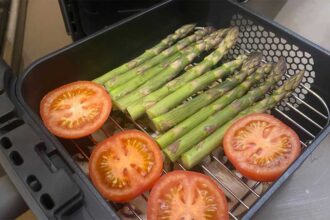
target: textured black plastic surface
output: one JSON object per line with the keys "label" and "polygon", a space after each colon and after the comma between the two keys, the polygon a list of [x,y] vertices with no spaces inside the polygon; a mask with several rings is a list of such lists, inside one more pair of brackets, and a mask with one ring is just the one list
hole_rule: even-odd
{"label": "textured black plastic surface", "polygon": [[[70,175],[63,169],[59,169],[52,161],[51,157],[49,158],[44,154],[43,149],[45,146],[42,141],[33,131],[30,126],[24,124],[6,133],[0,137],[0,140],[6,139],[11,142],[11,146],[7,148],[2,145],[3,148],[1,150],[3,154],[15,169],[16,174],[24,181],[26,182],[26,185],[37,200],[42,206],[42,208],[47,217],[51,217],[58,214],[64,207],[69,206],[74,206],[75,202],[72,203],[73,200],[80,203],[80,189],[72,180]],[[36,187],[36,181],[40,186]],[[58,184],[59,180],[64,183]],[[45,158],[42,160],[39,158]]]}
{"label": "textured black plastic surface", "polygon": [[95,198],[95,192],[88,189],[79,177],[65,161],[56,148],[50,141],[44,142],[47,138],[38,133],[37,127],[33,121],[25,114],[20,105],[14,97],[15,80],[8,67],[1,59],[0,61],[0,121],[0,162],[1,164],[23,198],[39,219],[63,219],[67,218],[74,219],[99,219],[105,216],[109,216],[112,211],[109,206],[102,206],[102,204],[98,204],[98,198]]}
{"label": "textured black plastic surface", "polygon": [[59,0],[65,24],[68,32],[72,37],[75,41],[94,33],[106,27],[132,15],[142,11],[162,1],[163,0],[140,0],[136,1],[128,0],[104,0],[100,1],[88,0],[81,1],[77,0]]}
{"label": "textured black plastic surface", "polygon": [[[227,27],[235,20],[234,16],[241,15],[242,19],[251,20],[257,27],[262,25],[263,31],[271,32],[279,39],[285,39],[285,44],[294,45],[313,59],[312,70],[314,74],[307,77],[312,76],[313,80],[309,87],[322,96],[326,103],[330,103],[328,84],[330,77],[328,73],[328,64],[330,60],[329,52],[324,50],[277,24],[260,17],[236,4],[229,1],[178,1],[168,1],[146,12],[128,19],[122,22],[52,54],[38,61],[28,68],[19,78],[15,86],[18,103],[33,122],[38,133],[50,148],[50,152],[46,149],[47,154],[53,151],[59,152],[60,156],[66,161],[72,173],[72,177],[79,186],[84,194],[84,204],[87,212],[94,211],[99,214],[98,218],[116,218],[112,210],[108,207],[108,203],[103,200],[87,178],[72,160],[64,147],[55,137],[48,133],[42,124],[38,115],[39,103],[45,93],[63,84],[77,80],[90,80],[107,71],[129,60],[157,42],[164,36],[170,33],[179,26],[189,22],[196,22],[202,26],[211,25],[217,27]],[[280,179],[276,181],[250,209],[243,218],[248,219],[259,209],[282,184],[302,163],[329,131],[324,129],[320,131],[315,130],[318,135],[310,145]],[[311,96],[306,93],[304,98],[321,112],[326,111]],[[301,134],[302,140],[309,140],[306,135]],[[18,172],[17,166],[12,165],[13,172]],[[62,180],[57,180],[57,185],[63,185]],[[77,210],[83,206],[76,205]],[[242,44],[245,36],[241,36]],[[23,138],[16,134],[15,138]],[[277,48],[273,49],[275,56]],[[296,120],[301,120],[297,115]],[[246,39],[249,41],[250,34]],[[266,55],[272,57],[271,53]],[[251,47],[253,51],[253,41]],[[27,193],[33,194],[29,190]],[[23,155],[24,162],[26,157]]]}

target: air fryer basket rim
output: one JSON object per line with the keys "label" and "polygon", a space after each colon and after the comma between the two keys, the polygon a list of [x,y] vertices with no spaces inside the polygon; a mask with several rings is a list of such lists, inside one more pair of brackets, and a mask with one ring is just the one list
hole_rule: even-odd
{"label": "air fryer basket rim", "polygon": [[[18,86],[20,86],[24,80],[25,77],[37,66],[41,63],[51,59],[56,56],[66,51],[83,44],[88,43],[88,41],[98,36],[100,36],[107,32],[117,28],[124,24],[129,22],[146,14],[170,3],[170,2],[177,1],[175,0],[166,0],[162,2],[155,5],[144,11],[138,13],[134,15],[128,17],[122,20],[110,25],[103,29],[99,30],[92,34],[72,43],[65,46],[37,59],[29,64],[23,71],[23,72],[18,75],[17,82]],[[230,0],[225,0],[228,1],[232,1]]]}
{"label": "air fryer basket rim", "polygon": [[[166,5],[176,0],[168,0],[151,8],[144,12],[137,14],[96,33],[86,38],[54,52],[32,63],[18,78],[16,82],[16,94],[19,104],[29,116],[33,122],[33,125],[45,136],[47,136],[47,141],[50,141],[60,152],[65,159],[71,161],[71,158],[66,151],[63,145],[52,135],[44,127],[40,119],[27,104],[24,99],[20,89],[25,79],[32,71],[36,67],[41,63],[53,58],[53,57],[57,56],[66,51],[83,44],[87,43],[89,40],[101,35],[106,32],[110,31],[119,27],[123,24],[127,23],[134,19],[157,9],[164,5]],[[314,141],[300,156],[290,167],[263,195],[246,213],[243,219],[250,219],[253,215],[271,196],[285,181],[303,162],[327,135],[330,131],[328,124],[328,127],[322,131]],[[303,43],[318,50],[318,52],[322,53],[330,57],[330,52],[293,32],[279,24],[261,16],[243,7],[237,3],[227,0],[232,4],[238,7],[242,10],[256,17],[261,21],[279,29],[280,29],[293,37],[300,40]],[[99,200],[103,200],[105,202],[103,199],[80,169],[74,162],[70,162],[70,165],[74,166],[79,175],[82,175],[82,178],[88,187],[98,196]]]}
{"label": "air fryer basket rim", "polygon": [[[92,39],[116,28],[122,25],[151,11],[155,10],[160,7],[168,4],[174,1],[181,1],[179,0],[166,0],[146,10],[126,18],[113,24],[86,37],[54,51],[34,61],[26,67],[26,68],[19,76],[17,82],[18,86],[20,86],[24,80],[24,79],[29,73],[32,69],[40,63],[48,60],[70,49],[85,43]],[[324,48],[301,35],[295,32],[275,21],[263,16],[252,10],[245,7],[238,3],[233,0],[225,0],[238,7],[242,10],[247,12],[269,24],[276,27],[297,38],[304,42],[306,44],[319,50],[319,52],[325,53],[326,55],[330,56],[330,51]]]}

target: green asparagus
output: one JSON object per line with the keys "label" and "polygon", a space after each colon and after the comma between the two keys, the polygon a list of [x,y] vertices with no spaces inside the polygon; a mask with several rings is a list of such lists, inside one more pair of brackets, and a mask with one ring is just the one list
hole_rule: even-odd
{"label": "green asparagus", "polygon": [[177,125],[159,137],[156,140],[161,147],[164,148],[188,132],[196,126],[205,120],[210,116],[216,112],[221,110],[236,99],[242,96],[249,90],[251,86],[258,82],[266,74],[271,70],[266,66],[261,66],[256,72],[256,73],[250,76],[242,83],[212,103],[206,106]]}
{"label": "green asparagus", "polygon": [[102,84],[109,80],[109,79],[113,77],[121,74],[139,65],[145,61],[158,54],[166,48],[171,45],[177,40],[181,38],[186,36],[188,34],[194,29],[196,25],[194,24],[189,24],[181,27],[174,32],[175,33],[169,35],[159,43],[152,48],[147,50],[141,55],[134,59],[116,68],[97,78],[93,81]]}
{"label": "green asparagus", "polygon": [[[190,63],[200,54],[205,51],[207,51],[211,49],[219,43],[222,39],[221,35],[215,37],[209,37],[206,39],[202,40],[191,46],[186,49],[182,56],[174,61],[167,67],[156,75],[152,77],[147,78],[145,74],[143,77],[145,83],[127,95],[121,98],[113,101],[119,109],[124,110],[128,107],[128,105],[135,101],[140,99],[144,96],[148,95],[153,91],[172,79],[174,77]],[[125,85],[128,86],[128,84]]]}
{"label": "green asparagus", "polygon": [[221,40],[221,38],[218,34],[223,32],[223,29],[215,32],[211,34],[205,38],[198,41],[188,47],[187,46],[192,42],[188,42],[187,38],[184,39],[178,42],[175,47],[177,47],[178,51],[182,50],[185,47],[184,51],[178,52],[168,57],[161,63],[153,67],[142,72],[124,84],[122,84],[117,87],[113,89],[106,84],[105,85],[111,96],[115,101],[132,91],[136,89],[145,82],[156,75],[160,72],[164,70],[170,64],[180,57],[184,57],[183,53],[189,51],[197,45],[203,44],[204,45],[208,45],[212,42],[219,40]]}
{"label": "green asparagus", "polygon": [[[146,109],[150,107],[158,101],[164,97],[177,89],[186,83],[208,71],[222,59],[222,58],[236,42],[239,32],[237,27],[230,29],[227,34],[223,41],[216,50],[209,55],[203,59],[203,61],[185,72],[185,73],[175,79],[172,80],[159,89],[153,92],[146,96],[142,100],[138,100],[132,103],[127,109],[128,114],[134,119],[141,117],[145,113]],[[240,62],[237,64],[240,65],[246,58],[245,54],[244,56],[240,56]]]}
{"label": "green asparagus", "polygon": [[289,79],[280,87],[275,90],[271,95],[258,102],[252,106],[239,113],[235,118],[231,120],[221,127],[219,128],[209,136],[188,151],[184,153],[181,157],[182,164],[185,168],[189,169],[196,165],[208,155],[215,149],[220,146],[225,133],[230,126],[238,119],[249,114],[254,113],[261,113],[266,111],[274,107],[281,100],[291,95],[292,92],[297,88],[301,81],[305,71],[301,71]]}
{"label": "green asparagus", "polygon": [[[178,52],[182,49],[182,45],[181,43],[170,47],[166,49],[157,55],[150,59],[146,61],[142,64],[136,67],[131,69],[124,73],[111,78],[106,82],[106,86],[109,88],[113,89],[119,85],[120,85],[126,82],[131,79],[135,76],[143,73],[148,69],[157,64],[162,62],[163,61],[168,57]],[[213,28],[208,27],[197,31],[193,34],[189,36],[181,41],[188,45],[190,43],[199,40],[203,37],[211,32]],[[223,29],[222,35],[226,35],[227,29]]]}
{"label": "green asparagus", "polygon": [[[179,106],[166,113],[159,116],[153,119],[151,119],[154,126],[158,131],[165,131],[174,126],[183,120],[196,112],[203,107],[209,104],[236,86],[243,81],[246,77],[254,72],[258,66],[262,58],[262,54],[258,53],[257,54],[250,56],[247,62],[243,64],[243,65],[239,73],[235,74],[228,78],[217,86],[208,90],[194,98]],[[261,68],[261,72],[264,72],[264,70],[271,69],[271,64],[267,64],[266,68]],[[264,74],[259,74],[260,76]]]}
{"label": "green asparagus", "polygon": [[170,110],[175,107],[187,98],[192,95],[198,91],[203,89],[207,87],[211,83],[226,76],[231,73],[233,73],[237,66],[229,66],[225,64],[220,67],[210,71],[202,75],[187,83],[181,87],[158,102],[147,110],[147,114],[150,119],[152,119]]}
{"label": "green asparagus", "polygon": [[214,132],[217,128],[221,126],[232,118],[240,112],[252,104],[263,96],[274,84],[280,80],[286,69],[286,64],[284,60],[285,59],[281,59],[274,68],[263,84],[256,88],[250,91],[245,95],[239,99],[236,100],[222,110],[217,112],[213,115],[183,136],[170,145],[164,149],[165,154],[173,161],[177,160],[181,154],[189,150],[192,146],[196,144],[207,136]]}

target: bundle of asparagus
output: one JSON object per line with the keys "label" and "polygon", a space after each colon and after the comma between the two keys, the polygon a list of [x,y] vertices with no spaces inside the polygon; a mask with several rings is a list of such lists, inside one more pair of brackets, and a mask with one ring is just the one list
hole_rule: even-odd
{"label": "bundle of asparagus", "polygon": [[[123,85],[116,88],[112,91],[110,91],[115,104],[118,108],[124,111],[131,103],[149,94],[160,87],[164,84],[169,81],[185,68],[189,64],[199,55],[203,52],[211,49],[217,45],[223,40],[222,36],[223,30],[218,30],[216,36],[211,35],[203,39],[188,47],[182,51],[182,56],[174,60],[171,60],[167,66],[162,66],[161,70],[157,73],[151,72],[152,68],[147,71],[144,75],[137,76]],[[132,92],[122,97],[115,94],[118,90],[121,95],[123,91],[127,91],[128,87]],[[132,88],[136,88],[138,85],[138,88],[132,91],[131,87]]]}
{"label": "bundle of asparagus", "polygon": [[238,119],[249,114],[254,113],[261,113],[266,111],[272,108],[284,98],[288,97],[298,86],[302,80],[305,71],[301,71],[289,79],[280,87],[275,90],[271,95],[258,102],[250,107],[241,112],[235,117],[212,133],[212,134],[203,140],[186,152],[181,156],[181,161],[185,168],[189,169],[198,164],[217,147],[222,144],[221,143],[225,133],[230,126]]}
{"label": "bundle of asparagus", "polygon": [[[176,125],[183,120],[196,112],[201,108],[207,105],[227,92],[232,89],[244,80],[246,77],[254,72],[261,61],[262,57],[261,53],[255,53],[250,55],[248,60],[243,65],[239,73],[237,73],[232,76],[227,78],[226,80],[215,87],[210,89],[194,98],[179,106],[166,113],[159,116],[155,118],[151,119],[155,128],[160,131],[165,131],[172,127]],[[228,66],[233,62],[226,63],[221,68]],[[271,66],[269,63],[265,69],[269,70]],[[262,77],[261,74],[257,74],[257,77],[251,77],[253,78]],[[261,69],[259,71],[263,72],[265,70]],[[246,80],[249,82],[250,80]]]}
{"label": "bundle of asparagus", "polygon": [[[186,83],[197,77],[201,75],[217,64],[235,43],[237,39],[239,33],[238,28],[234,27],[229,30],[226,36],[222,42],[214,52],[204,58],[202,62],[198,63],[197,65],[190,69],[180,76],[172,80],[159,89],[153,92],[146,96],[141,100],[136,101],[131,104],[127,107],[127,111],[130,116],[134,119],[141,117],[145,113],[146,109],[150,107],[167,95],[173,92]],[[245,60],[246,56],[241,56],[239,60],[235,63],[238,68],[244,60]]]}
{"label": "bundle of asparagus", "polygon": [[163,99],[159,101],[149,109],[147,110],[147,114],[150,118],[154,118],[168,111],[173,108],[179,104],[187,98],[192,95],[196,92],[207,87],[211,83],[228,75],[228,74],[233,72],[236,68],[231,69],[232,65],[228,67],[225,65],[210,71],[203,75],[187,83],[176,90],[172,93],[167,96]]}
{"label": "bundle of asparagus", "polygon": [[[162,60],[159,64],[143,71],[136,75],[131,79],[124,84],[119,85],[113,88],[107,84],[112,80],[108,81],[105,85],[107,89],[110,93],[113,99],[118,99],[121,97],[134,90],[149,79],[151,78],[161,71],[177,59],[183,58],[188,54],[181,54],[191,52],[192,48],[196,47],[197,44],[200,45],[202,44],[205,47],[215,41],[220,41],[223,30],[218,30],[220,31],[215,32],[203,39],[192,45],[189,45],[199,38],[197,37],[190,36],[181,40],[172,47],[160,54],[156,58]],[[180,52],[183,48],[184,52]],[[200,36],[200,34],[196,35],[196,36]],[[170,56],[167,55],[170,54]]]}
{"label": "bundle of asparagus", "polygon": [[[210,116],[216,112],[221,110],[236,99],[244,95],[250,88],[252,86],[264,77],[265,74],[268,74],[271,69],[271,65],[267,63],[267,66],[264,65],[257,69],[257,70],[254,74],[249,76],[246,80],[230,91],[226,93],[221,97],[210,104],[204,107],[197,112],[186,119],[156,139],[156,140],[161,147],[164,148],[185,134],[193,128],[205,120]],[[173,119],[170,121],[174,121]]]}
{"label": "bundle of asparagus", "polygon": [[129,70],[134,67],[135,67],[154,56],[155,56],[179,39],[184,37],[188,34],[194,29],[196,25],[194,24],[188,24],[183,26],[178,29],[172,34],[169,35],[159,43],[152,48],[145,51],[143,54],[136,58],[116,68],[101,76],[93,81],[102,84],[104,83],[113,77],[121,74]]}
{"label": "bundle of asparagus", "polygon": [[[126,82],[135,76],[144,74],[145,71],[155,65],[164,61],[169,57],[175,54],[175,57],[182,55],[180,50],[186,47],[190,44],[201,39],[213,31],[213,28],[209,27],[205,28],[197,31],[193,34],[181,40],[174,45],[166,49],[157,55],[146,61],[140,65],[127,71],[126,72],[111,78],[105,83],[106,87],[110,90]],[[219,33],[219,36],[227,34],[226,33],[228,29],[224,29],[219,32],[209,35],[211,36],[215,36]]]}
{"label": "bundle of asparagus", "polygon": [[274,67],[270,74],[262,84],[258,87],[250,91],[242,97],[236,100],[222,110],[217,112],[211,116],[206,120],[191,130],[186,134],[165,148],[164,151],[169,158],[173,161],[176,161],[182,154],[207,136],[214,132],[216,129],[224,124],[240,112],[251,105],[256,101],[264,96],[266,92],[270,90],[274,84],[280,80],[286,70],[286,64],[284,60],[280,59],[278,63]]}

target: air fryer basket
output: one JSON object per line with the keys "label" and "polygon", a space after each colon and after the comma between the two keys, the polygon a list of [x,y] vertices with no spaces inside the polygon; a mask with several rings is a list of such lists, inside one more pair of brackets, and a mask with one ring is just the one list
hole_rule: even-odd
{"label": "air fryer basket", "polygon": [[[230,201],[230,216],[234,219],[248,219],[260,208],[281,185],[302,163],[328,133],[330,95],[327,84],[330,80],[327,67],[330,60],[330,54],[324,50],[280,26],[257,15],[230,1],[168,1],[145,12],[135,16],[70,46],[54,53],[36,62],[19,77],[10,94],[15,95],[17,112],[33,129],[28,129],[25,123],[19,123],[0,137],[1,144],[7,147],[5,157],[9,162],[18,157],[23,158],[20,164],[10,163],[6,165],[17,174],[16,180],[21,182],[21,192],[35,211],[43,212],[48,217],[73,217],[84,205],[84,213],[88,213],[95,218],[103,218],[108,215],[117,220],[113,210],[121,209],[125,214],[125,207],[139,220],[142,210],[136,209],[138,204],[146,202],[147,193],[137,199],[135,205],[129,204],[125,205],[111,204],[102,199],[83,172],[91,150],[96,142],[118,130],[133,127],[151,133],[143,124],[132,122],[118,112],[113,112],[107,123],[96,134],[74,141],[57,139],[45,129],[38,115],[40,100],[47,92],[63,84],[78,80],[91,80],[139,54],[181,25],[195,21],[200,26],[211,25],[218,28],[233,25],[238,26],[241,31],[237,46],[230,51],[229,58],[248,51],[262,51],[266,61],[276,61],[281,55],[286,58],[288,65],[287,79],[299,69],[306,69],[305,77],[302,84],[291,97],[285,100],[272,110],[272,113],[289,125],[299,134],[303,148],[302,154],[276,182],[264,184],[248,181],[232,172],[230,166],[215,152],[207,161],[196,168],[215,179],[224,190]],[[48,180],[43,177],[44,173],[39,171],[28,162],[31,157],[47,164],[50,173],[55,174],[62,171],[64,178]],[[23,145],[24,141],[31,143],[31,149],[26,149]],[[46,188],[31,187],[31,182],[37,183]],[[95,214],[98,203],[103,209]],[[68,186],[64,192],[56,190],[52,187],[63,190]],[[177,163],[175,169],[183,169]],[[33,136],[25,140],[23,136]],[[237,210],[243,210],[242,216]],[[85,214],[79,214],[81,220]],[[56,161],[66,161],[62,163]]]}

